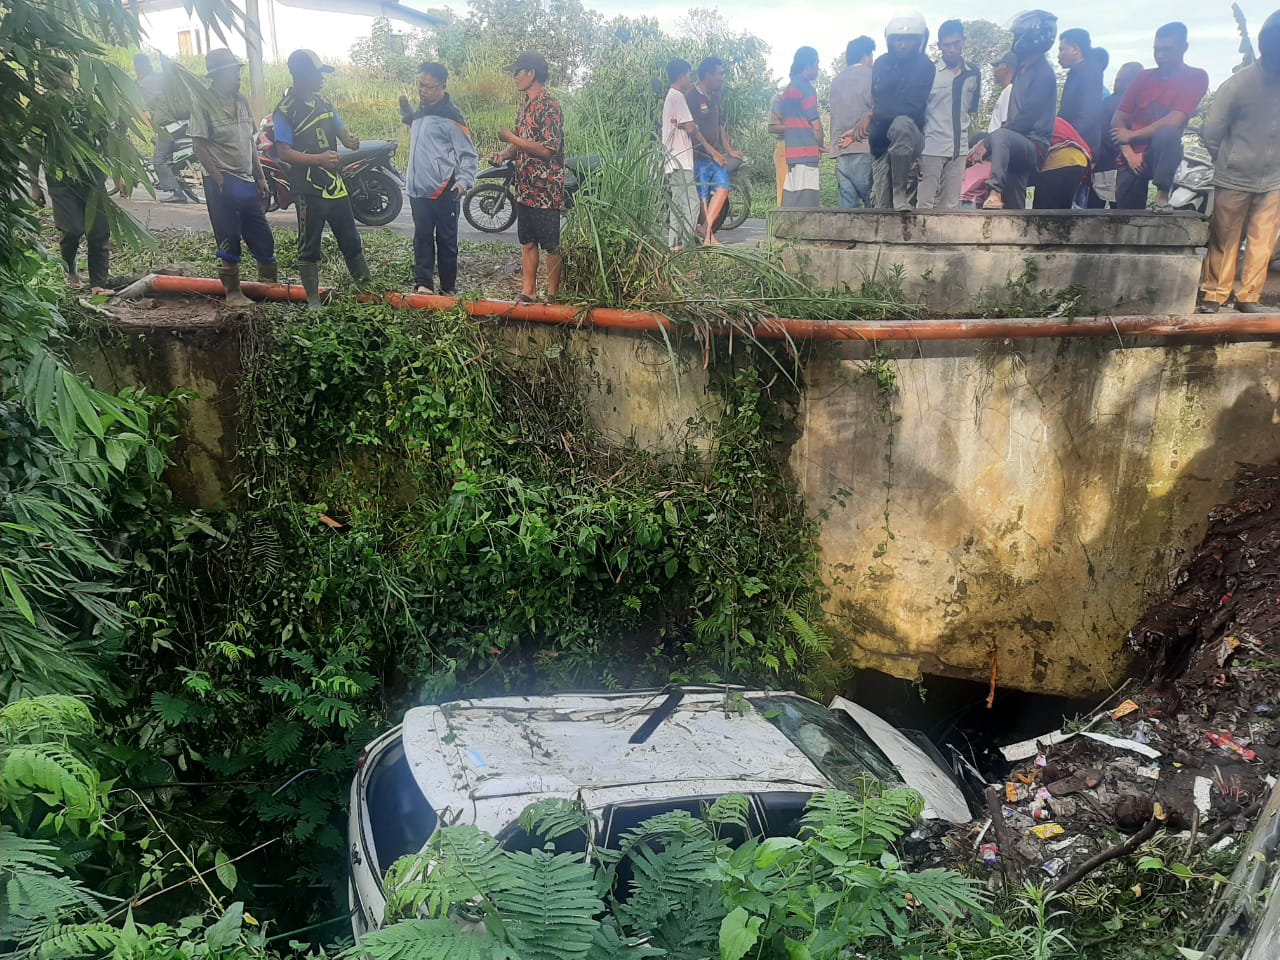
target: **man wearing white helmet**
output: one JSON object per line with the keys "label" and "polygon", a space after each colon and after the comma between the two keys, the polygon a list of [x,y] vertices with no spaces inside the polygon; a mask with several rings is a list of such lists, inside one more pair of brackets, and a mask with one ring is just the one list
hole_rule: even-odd
{"label": "man wearing white helmet", "polygon": [[936,74],[935,66],[925,53],[929,31],[924,18],[916,11],[893,17],[886,28],[887,51],[874,64],[872,78],[873,111],[866,131],[874,160],[873,202],[875,207],[905,210],[912,208],[912,189],[920,156],[924,145],[923,131],[927,104]]}
{"label": "man wearing white helmet", "polygon": [[1057,33],[1057,19],[1053,14],[1038,10],[1023,12],[1015,17],[1009,28],[1014,37],[1013,52],[1017,57],[1018,65],[1006,124],[982,138],[969,156],[977,163],[990,156],[992,171],[988,182],[991,190],[983,209],[1025,209],[1028,182],[1044,161],[1053,135],[1057,111],[1057,79],[1044,54],[1053,46]]}

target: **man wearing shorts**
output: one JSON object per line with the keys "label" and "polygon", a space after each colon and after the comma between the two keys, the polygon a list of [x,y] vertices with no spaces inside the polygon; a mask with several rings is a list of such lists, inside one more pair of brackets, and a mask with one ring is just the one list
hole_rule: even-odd
{"label": "man wearing shorts", "polygon": [[548,61],[539,52],[527,51],[507,68],[512,74],[517,90],[526,96],[518,111],[515,131],[502,129],[498,135],[509,146],[492,158],[495,165],[515,160],[514,190],[516,202],[518,239],[522,246],[522,291],[516,302],[534,302],[537,297],[537,276],[541,249],[547,256],[547,298],[553,300],[558,296],[562,267],[560,240],[560,217],[566,206],[564,159],[563,115],[560,103],[548,93],[545,86],[549,71]]}
{"label": "man wearing shorts", "polygon": [[724,81],[725,65],[721,58],[707,57],[698,66],[698,81],[685,95],[692,116],[697,126],[694,135],[695,177],[702,201],[705,224],[704,243],[711,245],[718,244],[713,228],[728,201],[730,182],[726,161],[726,156],[741,160],[744,154],[732,148],[722,116],[720,96]]}

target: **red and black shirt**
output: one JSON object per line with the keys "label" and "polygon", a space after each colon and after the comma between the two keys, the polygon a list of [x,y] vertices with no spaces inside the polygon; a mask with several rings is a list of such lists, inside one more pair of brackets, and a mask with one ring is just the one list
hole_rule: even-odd
{"label": "red and black shirt", "polygon": [[526,206],[545,209],[562,210],[566,205],[564,162],[563,114],[560,103],[545,92],[533,98],[526,98],[519,107],[515,132],[518,137],[540,144],[552,153],[546,160],[518,151],[515,157],[516,174],[514,184],[516,201]]}

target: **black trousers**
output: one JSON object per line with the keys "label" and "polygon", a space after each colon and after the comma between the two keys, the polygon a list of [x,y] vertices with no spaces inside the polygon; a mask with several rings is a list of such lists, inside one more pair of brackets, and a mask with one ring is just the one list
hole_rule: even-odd
{"label": "black trousers", "polygon": [[298,223],[298,262],[303,263],[319,263],[322,258],[322,241],[324,226],[328,224],[336,240],[349,269],[354,273],[353,261],[363,254],[361,241],[348,197],[331,199],[310,193],[296,193],[295,200]]}
{"label": "black trousers", "polygon": [[1172,187],[1174,177],[1183,157],[1182,130],[1176,127],[1167,127],[1159,130],[1153,135],[1143,156],[1144,164],[1142,171],[1135,172],[1126,167],[1120,168],[1117,175],[1116,208],[1127,210],[1146,210],[1150,183],[1154,183],[1159,191],[1168,192]]}
{"label": "black trousers", "polygon": [[988,182],[992,191],[1000,193],[1005,209],[1025,209],[1027,188],[1031,177],[1037,170],[1040,160],[1036,145],[1026,137],[1006,127],[1002,127],[988,135],[988,144],[991,158],[992,172]]}
{"label": "black trousers", "polygon": [[440,280],[438,292],[448,294],[456,293],[459,248],[458,243],[458,216],[461,202],[453,189],[446,189],[442,195],[436,198],[409,196],[414,228],[414,285],[436,289],[434,277],[437,266]]}
{"label": "black trousers", "polygon": [[1033,209],[1042,210],[1069,210],[1078,191],[1086,169],[1082,166],[1069,166],[1035,173],[1031,181],[1034,188]]}
{"label": "black trousers", "polygon": [[274,238],[263,209],[263,203],[256,185],[229,175],[224,175],[224,185],[220,189],[212,178],[205,177],[203,181],[207,208],[217,245],[217,256],[225,262],[239,264],[242,258],[242,240],[258,263],[271,263],[275,261]]}
{"label": "black trousers", "polygon": [[91,285],[106,288],[108,284],[110,257],[110,224],[107,212],[107,197],[103,183],[53,177],[49,179],[48,185],[55,225],[60,232],[60,252],[69,273],[77,273],[78,250],[82,239],[86,239],[89,278]]}

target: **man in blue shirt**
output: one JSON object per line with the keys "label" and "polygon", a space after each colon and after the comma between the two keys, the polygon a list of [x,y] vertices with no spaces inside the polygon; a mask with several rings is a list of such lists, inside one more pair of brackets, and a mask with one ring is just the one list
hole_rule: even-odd
{"label": "man in blue shirt", "polygon": [[319,95],[325,74],[334,72],[312,51],[300,48],[289,55],[288,66],[294,83],[274,110],[274,140],[280,159],[291,166],[290,176],[297,210],[299,275],[307,295],[309,309],[319,309],[319,268],[324,225],[328,222],[353,278],[362,283],[370,278],[345,183],[339,172],[342,160],[336,149],[339,140],[352,150],[359,148],[359,139],[349,132],[331,103]]}

